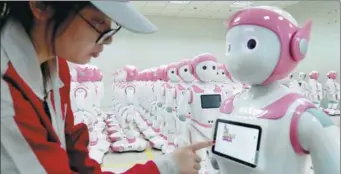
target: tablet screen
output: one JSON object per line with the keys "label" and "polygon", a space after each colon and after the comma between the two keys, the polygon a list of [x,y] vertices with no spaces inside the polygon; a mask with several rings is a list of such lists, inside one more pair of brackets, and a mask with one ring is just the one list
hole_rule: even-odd
{"label": "tablet screen", "polygon": [[241,123],[218,119],[216,123],[214,138],[216,142],[213,148],[213,153],[230,159],[252,167],[256,167],[257,159],[257,155],[259,148],[261,132],[261,128],[258,126]]}
{"label": "tablet screen", "polygon": [[215,108],[219,108],[221,104],[221,95],[219,94],[213,94],[211,95],[203,95],[199,96],[201,97],[201,107],[204,109]]}

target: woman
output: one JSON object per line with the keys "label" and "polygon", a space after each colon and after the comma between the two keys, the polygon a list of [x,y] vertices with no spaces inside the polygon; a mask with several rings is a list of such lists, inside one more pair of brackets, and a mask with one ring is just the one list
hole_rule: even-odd
{"label": "woman", "polygon": [[[79,173],[85,174],[102,173],[99,164],[89,158],[87,147],[89,141],[87,127],[83,124],[74,125],[69,95],[70,87],[70,80],[69,69],[66,61],[81,64],[88,63],[92,57],[98,57],[104,46],[110,44],[114,35],[123,27],[134,32],[149,33],[156,31],[156,27],[130,6],[127,2],[119,1],[112,1],[74,2],[70,1],[50,2],[37,1],[21,2],[0,2],[1,12],[1,117],[1,173],[14,173],[37,174],[45,173],[54,174]],[[200,158],[193,153],[198,149],[211,146],[212,142],[203,142],[179,149],[173,153],[142,165],[136,165],[125,173],[153,174],[160,173],[198,173]],[[116,24],[111,26],[112,21]]]}

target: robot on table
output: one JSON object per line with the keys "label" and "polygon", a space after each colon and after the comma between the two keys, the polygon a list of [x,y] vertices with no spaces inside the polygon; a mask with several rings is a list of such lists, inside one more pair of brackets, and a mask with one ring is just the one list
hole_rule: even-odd
{"label": "robot on table", "polygon": [[[329,117],[318,109],[311,101],[302,96],[292,92],[278,82],[289,74],[306,55],[308,46],[311,28],[311,21],[306,22],[301,29],[293,17],[288,13],[278,8],[272,7],[253,7],[236,12],[226,23],[228,28],[226,37],[227,45],[227,52],[226,63],[233,78],[243,83],[251,85],[250,89],[242,92],[224,101],[220,109],[221,114],[215,125],[214,137],[216,143],[212,148],[212,163],[215,168],[220,169],[220,173],[237,174],[305,174],[307,156],[311,156],[315,174],[340,174],[340,143],[336,136],[338,136],[338,130]],[[228,132],[223,128],[228,126]]]}

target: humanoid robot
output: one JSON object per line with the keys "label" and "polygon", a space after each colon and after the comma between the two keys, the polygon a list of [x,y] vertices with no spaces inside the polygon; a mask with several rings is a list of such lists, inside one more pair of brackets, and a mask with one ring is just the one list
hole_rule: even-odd
{"label": "humanoid robot", "polygon": [[218,78],[217,85],[221,87],[222,89],[222,100],[224,100],[233,95],[235,89],[234,87],[234,83],[232,79],[227,70],[226,65],[222,64],[218,64],[218,74],[217,72]]}
{"label": "humanoid robot", "polygon": [[298,77],[298,84],[300,88],[301,92],[302,95],[308,98],[309,98],[309,94],[311,90],[310,87],[310,86],[307,81],[306,82],[307,77],[306,73],[302,72],[299,72]]}
{"label": "humanoid robot", "polygon": [[127,106],[123,107],[119,110],[118,116],[120,117],[119,121],[123,132],[125,136],[124,138],[115,142],[111,146],[111,150],[114,152],[140,151],[146,150],[147,142],[139,137],[139,133],[134,130],[133,122],[135,117],[137,113],[136,108],[138,106],[137,99],[135,95],[136,93],[136,88],[134,84],[133,86],[133,82],[137,75],[137,71],[136,67],[130,65],[126,65],[123,69],[124,69],[123,73],[123,77],[125,76],[126,81],[126,85],[122,87],[125,97],[126,95],[126,100]]}
{"label": "humanoid robot", "polygon": [[[177,70],[177,74],[179,78],[183,81],[176,86],[177,95],[176,100],[177,98],[177,103],[180,103],[180,99],[183,98],[184,93],[185,94],[186,90],[192,86],[194,80],[193,71],[192,60],[190,59],[183,59],[178,65]],[[188,114],[186,115],[187,119],[182,121],[178,119],[176,119],[177,123],[176,122],[177,128],[177,136],[175,140],[175,143],[176,147],[181,147],[189,144],[189,121],[191,117],[191,114],[189,106],[187,107],[188,111],[187,112]],[[176,114],[179,115],[179,113]]]}
{"label": "humanoid robot", "polygon": [[[188,118],[186,116],[188,113],[188,105],[191,113],[191,119],[189,125],[189,135],[190,143],[194,143],[206,140],[212,139],[211,132],[216,119],[219,115],[219,109],[221,102],[221,95],[222,91],[220,87],[212,82],[217,76],[217,61],[216,57],[211,54],[204,53],[206,54],[201,54],[194,58],[192,62],[193,68],[193,73],[194,77],[199,81],[192,84],[188,90],[184,94],[178,105],[178,116],[180,121],[184,121]],[[210,164],[208,158],[207,149],[202,149],[196,152],[202,159],[201,166],[199,173],[215,173]]]}
{"label": "humanoid robot", "polygon": [[309,78],[308,83],[310,86],[311,92],[310,90],[309,97],[309,98],[317,108],[320,108],[321,101],[323,97],[322,90],[322,86],[320,82],[318,80],[319,76],[319,72],[315,71],[311,71],[309,74]]}
{"label": "humanoid robot", "polygon": [[167,139],[165,130],[165,117],[166,113],[165,104],[165,82],[167,74],[166,73],[166,66],[160,66],[157,70],[157,75],[158,73],[159,80],[157,80],[153,87],[154,94],[156,97],[156,102],[157,106],[155,112],[155,116],[156,116],[152,126],[153,131],[157,134],[152,136],[149,140],[151,145],[154,149],[162,150],[162,148],[165,144]]}
{"label": "humanoid robot", "polygon": [[[217,121],[214,130],[214,139],[216,143],[212,148],[212,163],[215,168],[220,169],[220,173],[237,174],[305,174],[307,156],[311,156],[315,174],[340,174],[340,140],[335,138],[338,134],[338,130],[328,116],[316,107],[311,101],[281,85],[278,81],[286,77],[306,55],[310,36],[311,22],[307,22],[300,28],[294,18],[288,13],[278,8],[261,6],[244,9],[235,13],[226,23],[228,30],[226,36],[227,46],[226,63],[233,78],[244,83],[251,85],[251,89],[242,92],[224,101],[220,109],[221,115]],[[225,125],[229,127],[228,132],[224,131]]]}
{"label": "humanoid robot", "polygon": [[166,77],[167,77],[165,85],[165,107],[166,111],[164,119],[166,124],[167,125],[163,128],[166,134],[166,138],[167,136],[166,142],[162,149],[162,152],[167,154],[172,152],[176,149],[175,142],[176,135],[177,131],[177,124],[176,126],[177,120],[176,114],[177,104],[177,92],[176,88],[179,83],[179,78],[177,74],[178,63],[172,63],[167,66],[166,71]]}
{"label": "humanoid robot", "polygon": [[339,105],[340,97],[340,84],[336,81],[337,75],[338,74],[334,71],[329,71],[327,74],[328,79],[327,80],[324,86],[324,90],[325,98],[326,98],[328,102],[328,106],[327,107],[324,111],[328,114],[332,116],[336,115],[340,115]]}

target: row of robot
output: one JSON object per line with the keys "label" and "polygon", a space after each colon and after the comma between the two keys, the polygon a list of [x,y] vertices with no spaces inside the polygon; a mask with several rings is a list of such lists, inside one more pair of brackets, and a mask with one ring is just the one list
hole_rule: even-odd
{"label": "row of robot", "polygon": [[[233,82],[227,71],[225,66],[221,64],[217,65],[217,61],[215,57],[209,54],[204,54],[193,60],[187,59],[180,62],[145,70],[138,72],[135,66],[128,65],[113,74],[114,79],[113,118],[110,120],[116,120],[118,130],[113,131],[109,136],[113,143],[112,150],[117,152],[136,151],[141,151],[145,149],[147,145],[146,139],[153,148],[160,150],[164,153],[169,153],[185,143],[189,145],[189,140],[183,137],[175,135],[187,132],[186,125],[178,126],[183,123],[177,120],[176,116],[177,106],[181,99],[185,100],[182,93],[190,86],[201,78],[206,80],[206,82],[215,86],[216,93],[220,95],[225,99],[240,91],[248,86]],[[200,70],[199,74],[194,75],[193,65],[194,61],[200,62],[204,62],[207,58],[212,60],[216,63],[212,65],[198,65],[207,67]],[[189,108],[183,108],[187,112],[186,117],[191,118]]]}
{"label": "row of robot", "polygon": [[[319,108],[320,108],[329,115],[334,116],[339,116],[340,114],[339,102],[340,98],[340,85],[337,81],[337,71],[330,71],[326,74],[327,80],[323,85],[319,80],[320,75],[318,71],[311,71],[308,75],[303,72],[299,72],[297,78],[294,78],[293,74],[290,74],[288,81],[282,81],[284,85],[294,89],[298,89],[297,92],[309,99]],[[324,106],[320,105],[324,102]]]}
{"label": "row of robot", "polygon": [[[287,12],[279,8],[262,6],[242,9],[231,16],[225,23],[227,28],[225,66],[219,66],[216,57],[211,54],[201,54],[192,59],[140,72],[134,66],[127,66],[114,73],[114,87],[113,107],[114,113],[108,118],[108,123],[113,128],[112,134],[121,134],[121,138],[115,142],[117,146],[112,147],[113,151],[125,151],[125,148],[132,149],[133,144],[147,139],[153,148],[161,149],[163,153],[169,153],[182,146],[206,140],[214,140],[215,144],[212,148],[202,149],[195,152],[202,158],[200,174],[226,173],[233,174],[287,174],[305,174],[310,156],[315,174],[340,174],[340,150],[339,129],[327,114],[314,105],[312,101],[306,97],[281,84],[280,81],[288,76],[306,56],[312,24],[309,20],[300,28],[295,19]],[[228,83],[211,82],[216,80],[220,72],[224,72],[224,81],[230,79]],[[234,89],[232,78],[246,85],[239,84],[239,88]],[[135,146],[136,150],[142,150],[146,145],[145,141],[140,147]],[[195,78],[195,82],[191,82],[191,78]],[[179,82],[179,76],[183,81]],[[139,137],[142,132],[143,138]],[[222,67],[221,71],[217,70]]]}
{"label": "row of robot", "polygon": [[102,81],[103,75],[99,68],[95,66],[91,65],[79,65],[71,64],[70,69],[71,78],[70,97],[71,101],[71,105],[74,115],[74,121],[75,125],[78,124],[83,123],[87,125],[89,132],[89,138],[90,140],[88,148],[89,152],[89,156],[96,161],[101,164],[103,160],[104,155],[109,151],[110,143],[107,139],[105,119],[109,116],[101,110],[101,100],[104,95],[104,86]]}

